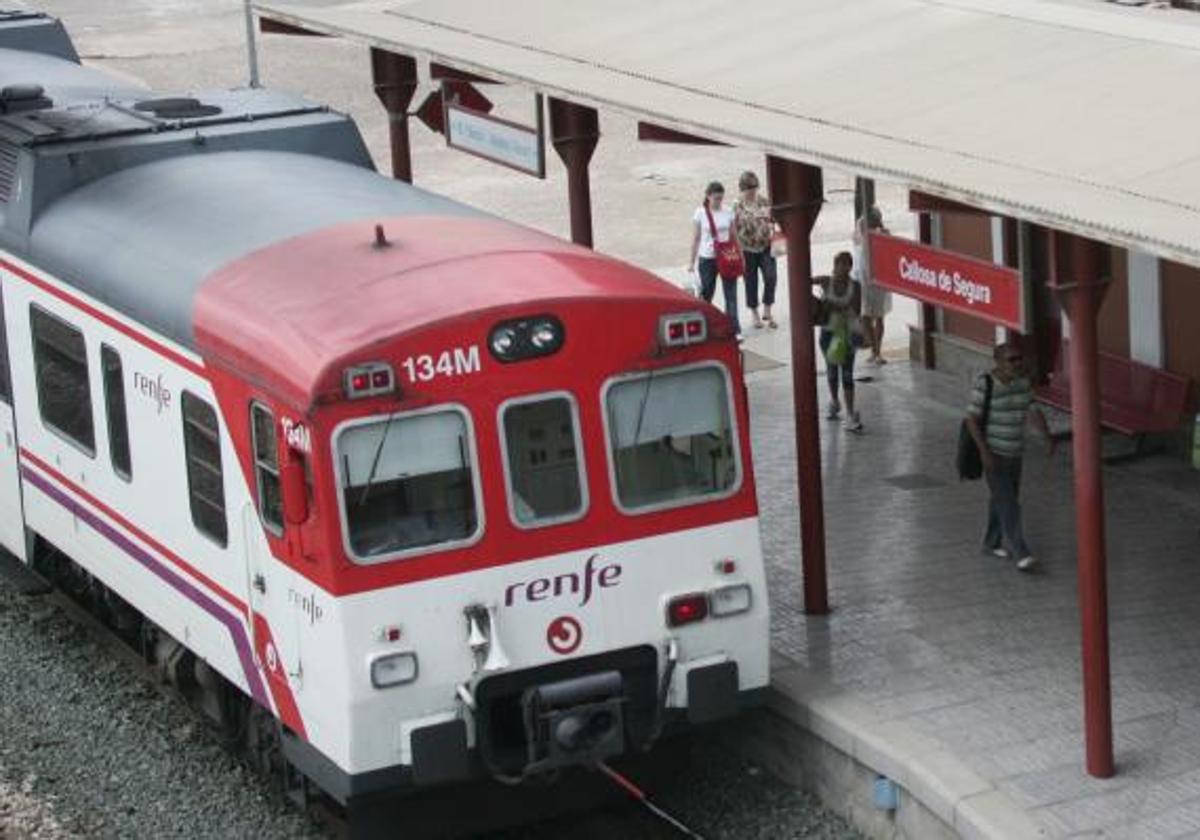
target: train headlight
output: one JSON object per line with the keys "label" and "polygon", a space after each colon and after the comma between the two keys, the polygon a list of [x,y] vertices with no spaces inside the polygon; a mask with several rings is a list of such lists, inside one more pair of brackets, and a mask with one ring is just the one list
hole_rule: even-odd
{"label": "train headlight", "polygon": [[550,355],[561,349],[565,340],[565,330],[561,321],[551,314],[502,322],[493,327],[489,337],[488,345],[494,357],[503,363],[515,362]]}
{"label": "train headlight", "polygon": [[511,327],[502,327],[496,329],[492,334],[490,345],[494,355],[503,358],[507,357],[512,351],[516,343],[516,331]]}
{"label": "train headlight", "polygon": [[750,610],[752,603],[751,586],[743,583],[722,587],[711,591],[709,597],[710,612],[715,617],[722,617],[746,612]]}
{"label": "train headlight", "polygon": [[399,653],[382,655],[373,659],[370,664],[370,674],[372,685],[376,688],[382,689],[412,682],[418,677],[418,659],[416,653],[412,652]]}
{"label": "train headlight", "polygon": [[535,323],[531,331],[530,337],[530,341],[533,347],[539,350],[543,350],[551,347],[559,341],[559,332],[552,323],[546,321]]}

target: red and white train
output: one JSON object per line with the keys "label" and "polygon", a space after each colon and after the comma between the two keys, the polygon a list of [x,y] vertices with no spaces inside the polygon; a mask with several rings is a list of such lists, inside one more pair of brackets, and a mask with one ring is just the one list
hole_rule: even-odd
{"label": "red and white train", "polygon": [[642,749],[674,722],[704,722],[730,715],[768,683],[768,610],[738,344],[721,314],[637,268],[376,175],[357,131],[347,118],[295,97],[262,90],[219,91],[166,100],[79,65],[45,33],[32,52],[8,23],[0,22],[0,283],[4,360],[0,388],[0,543],[29,563],[64,565],[149,630],[157,658],[219,718],[231,715],[229,693],[276,719],[287,764],[342,802],[376,791],[490,776],[511,779]]}

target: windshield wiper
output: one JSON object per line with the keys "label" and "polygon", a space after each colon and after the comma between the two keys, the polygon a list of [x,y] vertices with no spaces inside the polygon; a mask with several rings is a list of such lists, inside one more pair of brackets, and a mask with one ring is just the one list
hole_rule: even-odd
{"label": "windshield wiper", "polygon": [[356,506],[356,509],[364,506],[368,498],[370,490],[377,474],[378,467],[385,444],[394,418],[397,413],[393,413],[388,416],[380,441],[375,450],[367,480],[363,488]]}

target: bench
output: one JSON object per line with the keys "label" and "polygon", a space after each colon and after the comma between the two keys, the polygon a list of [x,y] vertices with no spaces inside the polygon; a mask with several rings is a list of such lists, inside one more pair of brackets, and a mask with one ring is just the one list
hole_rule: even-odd
{"label": "bench", "polygon": [[[1100,422],[1102,426],[1135,439],[1137,444],[1136,454],[1141,454],[1145,434],[1179,431],[1187,419],[1190,407],[1190,382],[1188,378],[1111,354],[1099,353]],[[1064,341],[1055,368],[1051,373],[1048,384],[1034,389],[1037,400],[1067,413],[1071,413],[1071,390],[1068,344]]]}

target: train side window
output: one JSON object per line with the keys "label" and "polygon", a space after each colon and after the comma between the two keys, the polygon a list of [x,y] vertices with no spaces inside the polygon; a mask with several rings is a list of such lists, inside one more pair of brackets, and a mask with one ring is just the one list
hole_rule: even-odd
{"label": "train side window", "polygon": [[181,397],[181,402],[190,509],[193,522],[198,530],[224,547],[227,543],[227,522],[224,494],[219,425],[215,410],[209,403],[185,390]]}
{"label": "train side window", "polygon": [[718,365],[705,365],[622,378],[609,384],[605,393],[608,433],[618,506],[628,512],[642,512],[725,497],[735,492],[740,480],[737,438],[733,424],[731,390],[726,372]]}
{"label": "train side window", "polygon": [[94,426],[85,339],[80,330],[35,305],[31,305],[30,312],[34,355],[36,384],[41,418],[48,427],[82,449],[91,457],[95,456]]}
{"label": "train side window", "polygon": [[340,428],[336,436],[337,467],[342,496],[342,520],[348,553],[359,562],[373,563],[468,543],[482,535],[481,499],[469,416],[462,409],[447,407],[355,421]]}
{"label": "train side window", "polygon": [[552,394],[507,402],[501,409],[504,461],[508,486],[510,514],[519,527],[537,527],[580,518],[586,509],[586,481],[582,474],[581,443],[574,401],[567,394]]}
{"label": "train side window", "polygon": [[120,477],[127,481],[131,480],[131,457],[122,363],[119,353],[107,344],[101,344],[101,363],[108,428],[110,456],[114,470]]}
{"label": "train side window", "polygon": [[283,512],[275,417],[270,409],[256,402],[251,404],[251,417],[253,450],[260,515],[264,524],[272,533],[278,535],[283,533]]}

